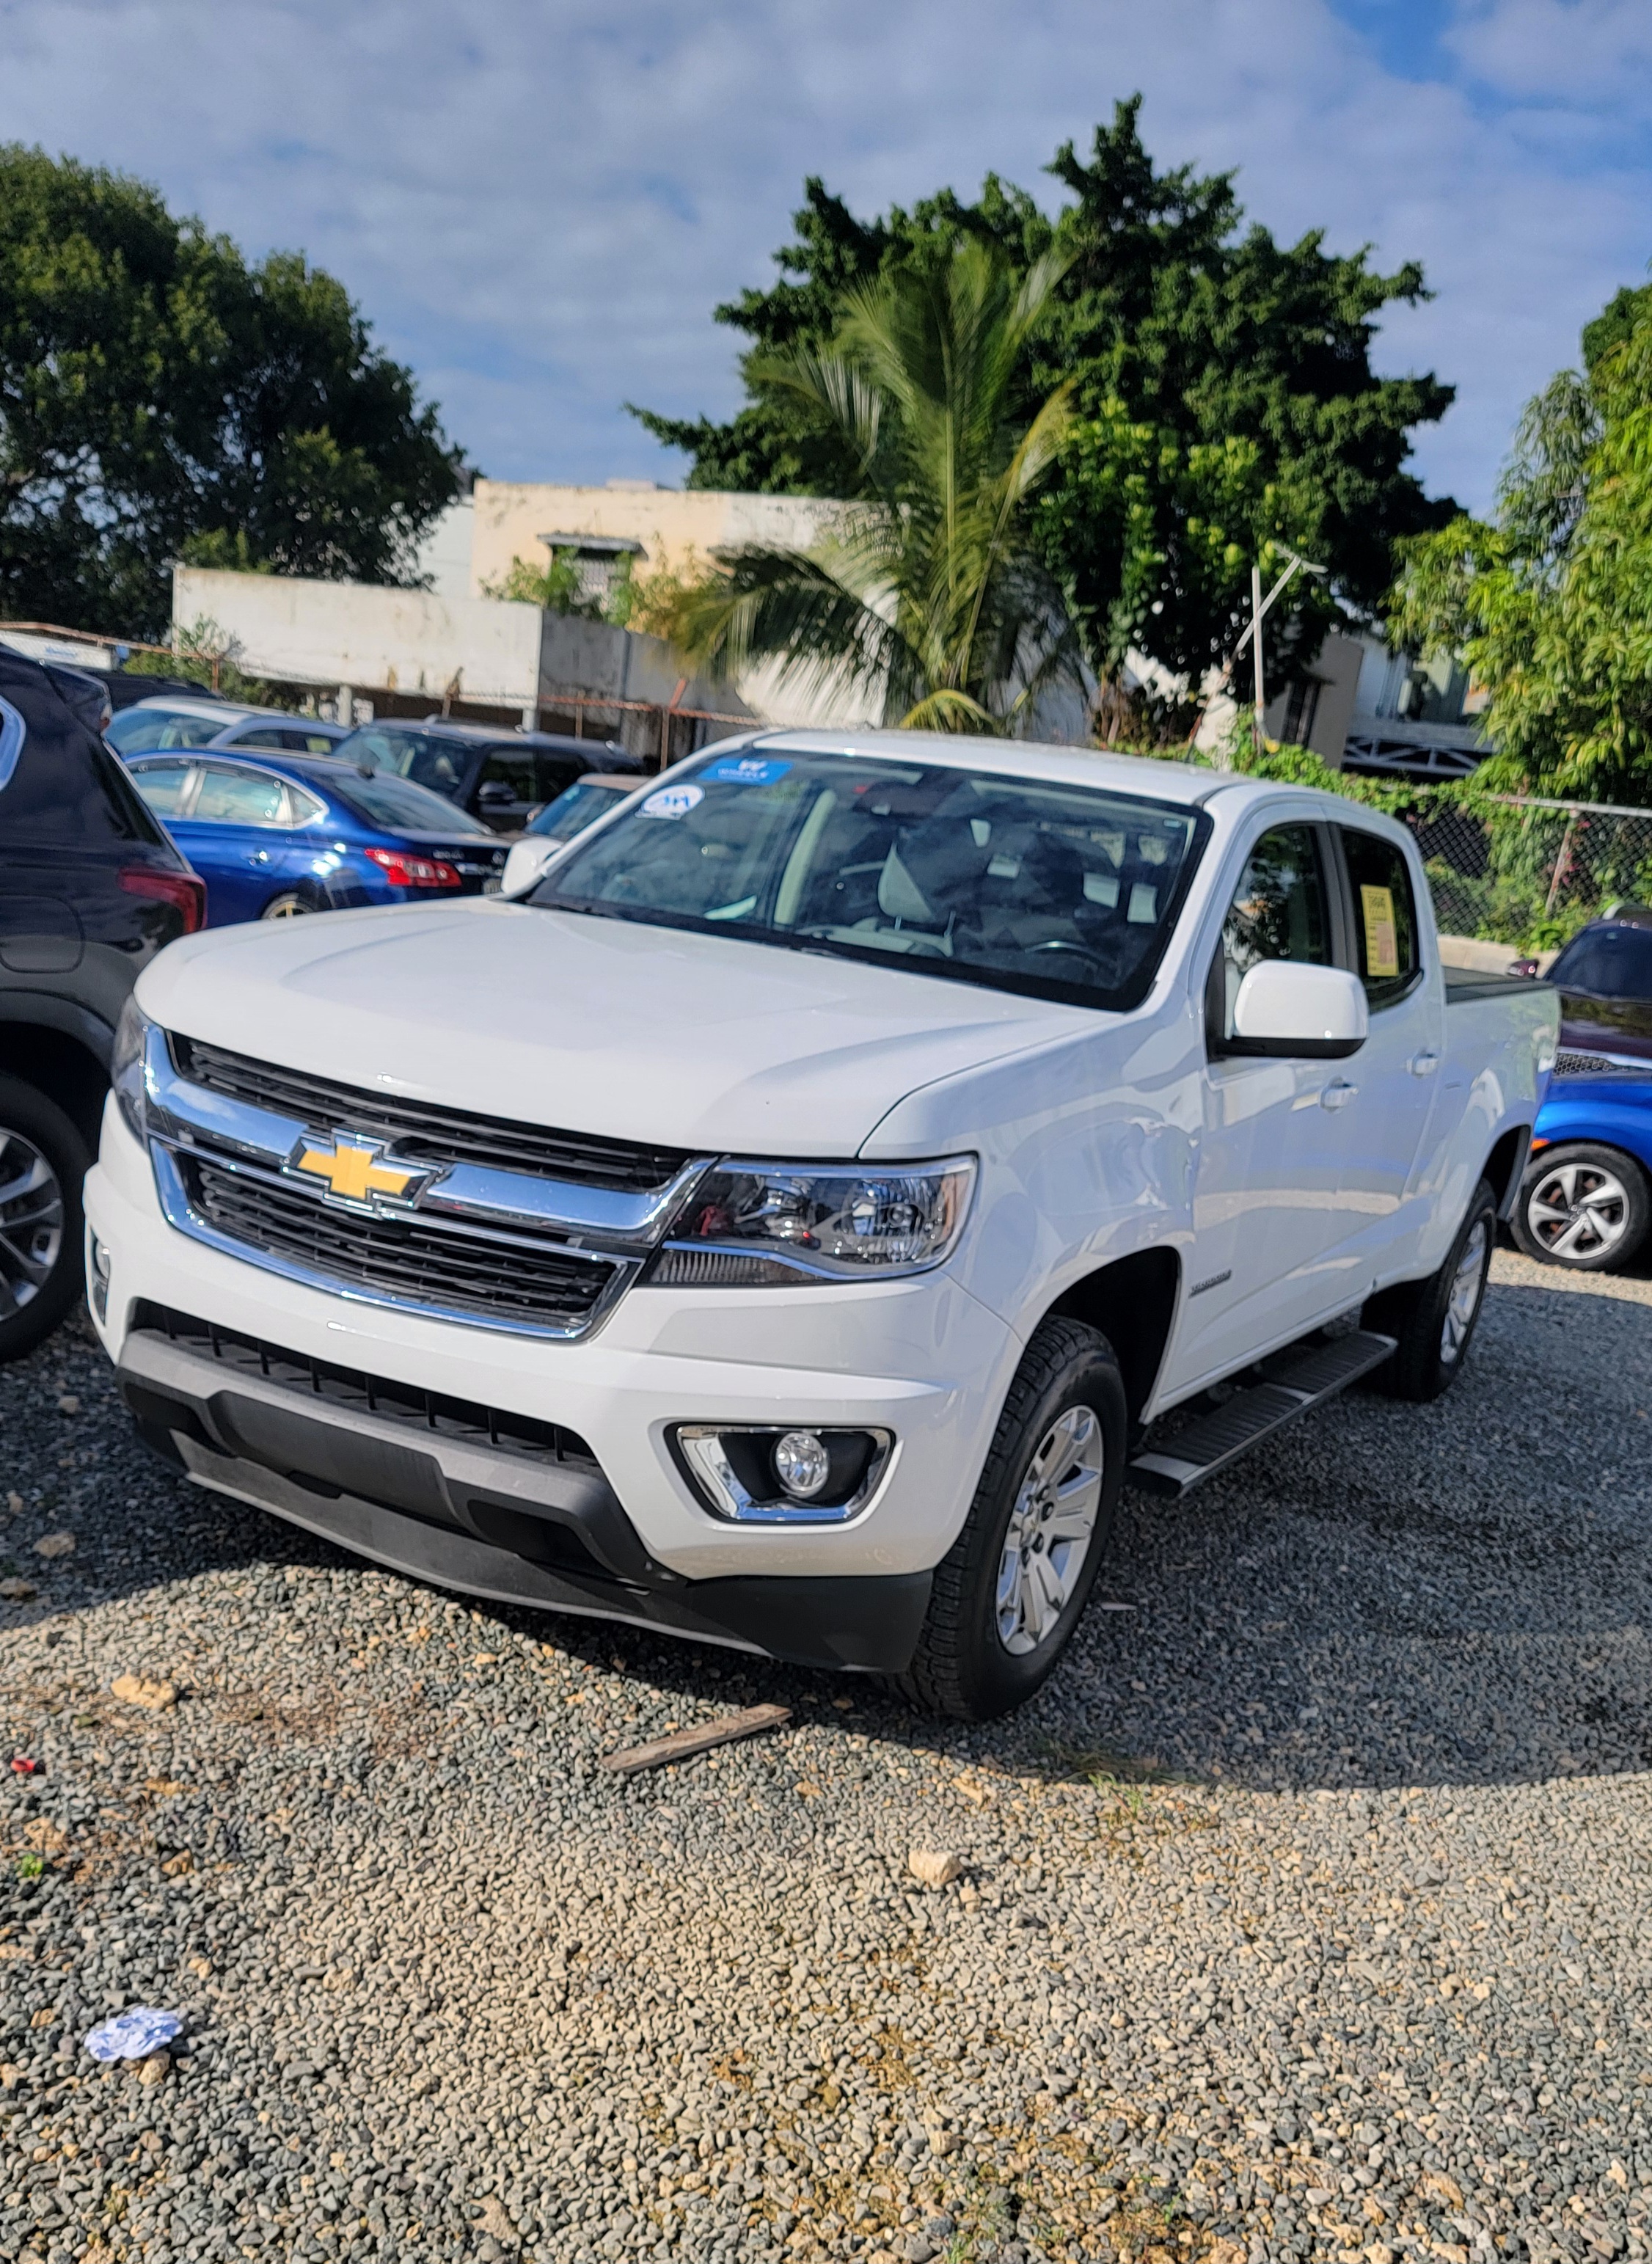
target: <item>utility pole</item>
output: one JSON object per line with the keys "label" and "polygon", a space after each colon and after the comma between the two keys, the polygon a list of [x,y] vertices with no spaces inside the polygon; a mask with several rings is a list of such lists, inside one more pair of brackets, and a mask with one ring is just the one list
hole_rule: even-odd
{"label": "utility pole", "polygon": [[1217,685],[1206,699],[1206,705],[1230,683],[1234,669],[1248,637],[1251,643],[1254,671],[1253,708],[1256,751],[1260,755],[1264,746],[1264,695],[1262,620],[1298,571],[1323,578],[1329,569],[1308,562],[1290,551],[1283,553],[1288,562],[1267,596],[1263,596],[1259,562],[1251,566],[1252,617],[1223,667]]}

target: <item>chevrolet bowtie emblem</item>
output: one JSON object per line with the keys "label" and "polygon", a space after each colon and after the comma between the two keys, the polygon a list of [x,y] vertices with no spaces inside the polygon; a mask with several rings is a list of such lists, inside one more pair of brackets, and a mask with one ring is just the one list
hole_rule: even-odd
{"label": "chevrolet bowtie emblem", "polygon": [[385,1162],[383,1145],[337,1135],[330,1147],[305,1143],[293,1168],[326,1181],[330,1194],[344,1201],[371,1205],[376,1196],[403,1200],[414,1186],[428,1178],[428,1171]]}

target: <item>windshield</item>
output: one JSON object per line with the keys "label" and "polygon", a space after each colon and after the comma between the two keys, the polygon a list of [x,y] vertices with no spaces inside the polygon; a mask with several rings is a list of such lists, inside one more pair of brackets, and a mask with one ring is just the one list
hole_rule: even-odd
{"label": "windshield", "polygon": [[525,831],[533,837],[564,842],[582,831],[633,789],[629,787],[617,787],[581,780],[565,789],[529,825]]}
{"label": "windshield", "polygon": [[402,777],[438,795],[448,796],[462,791],[475,750],[475,742],[421,730],[402,729],[389,725],[375,724],[364,727],[338,743],[335,751],[338,759]]}
{"label": "windshield", "polygon": [[369,822],[396,831],[464,836],[488,834],[489,829],[462,808],[406,778],[382,770],[366,775],[353,768],[328,787],[332,795]]}
{"label": "windshield", "polygon": [[120,755],[127,756],[154,749],[191,748],[207,744],[229,728],[234,717],[214,717],[136,704],[112,716],[104,736]]}
{"label": "windshield", "polygon": [[1606,998],[1652,1003],[1652,930],[1623,926],[1592,929],[1578,934],[1559,956],[1549,970],[1548,980],[1558,987]]}
{"label": "windshield", "polygon": [[687,766],[558,861],[530,901],[565,910],[648,921],[877,961],[898,960],[918,971],[1113,1008],[1135,1005],[1149,985],[1207,822],[1196,812],[1108,791],[1025,780],[911,761],[819,754],[769,756],[755,750]]}

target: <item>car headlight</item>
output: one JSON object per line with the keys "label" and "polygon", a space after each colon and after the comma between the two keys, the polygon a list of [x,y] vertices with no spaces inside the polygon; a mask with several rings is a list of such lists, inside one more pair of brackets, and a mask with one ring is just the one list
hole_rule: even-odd
{"label": "car headlight", "polygon": [[909,1165],[848,1167],[727,1161],[716,1166],[697,1185],[645,1278],[655,1284],[701,1287],[796,1286],[809,1281],[894,1278],[938,1266],[952,1252],[964,1224],[975,1173],[975,1157],[959,1157]]}
{"label": "car headlight", "polygon": [[111,1062],[111,1084],[121,1112],[130,1129],[141,1143],[147,1136],[147,1099],[146,1057],[149,1035],[154,1027],[137,1006],[134,996],[129,994],[118,1021]]}

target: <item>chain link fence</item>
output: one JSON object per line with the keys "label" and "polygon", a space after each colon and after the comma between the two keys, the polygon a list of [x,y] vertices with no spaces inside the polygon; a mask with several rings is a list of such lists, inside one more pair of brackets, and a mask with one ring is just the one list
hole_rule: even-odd
{"label": "chain link fence", "polygon": [[1506,945],[1528,953],[1554,949],[1581,926],[1617,902],[1652,903],[1652,810],[1460,793],[1423,787],[1402,815],[1415,832],[1431,882],[1438,924],[1443,933]]}

